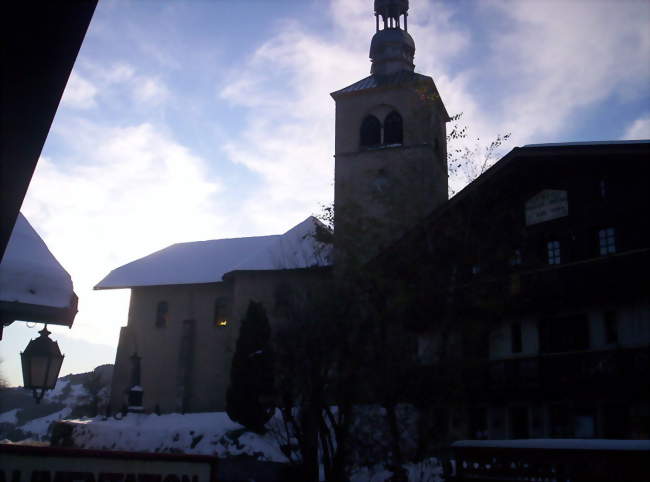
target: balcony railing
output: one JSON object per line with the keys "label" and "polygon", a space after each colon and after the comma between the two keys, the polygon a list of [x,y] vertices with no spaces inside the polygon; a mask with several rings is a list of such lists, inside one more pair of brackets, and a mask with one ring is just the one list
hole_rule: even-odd
{"label": "balcony railing", "polygon": [[616,383],[625,383],[632,381],[646,380],[650,375],[650,347],[549,354],[544,354],[534,357],[493,361],[489,363],[489,386],[494,390],[513,389],[539,389],[548,390],[590,385],[606,389]]}
{"label": "balcony railing", "polygon": [[452,445],[455,464],[445,464],[445,481],[523,481],[566,482],[572,481],[609,482],[615,481],[628,482],[638,482],[647,480],[650,473],[650,445],[647,441],[617,440],[536,440],[516,441],[459,441]]}

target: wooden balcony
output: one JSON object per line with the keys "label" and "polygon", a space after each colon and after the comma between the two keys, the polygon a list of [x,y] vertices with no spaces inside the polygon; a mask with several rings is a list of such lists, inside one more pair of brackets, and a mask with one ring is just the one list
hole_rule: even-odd
{"label": "wooden balcony", "polygon": [[638,392],[647,394],[648,388],[647,381],[650,377],[650,347],[576,352],[539,355],[535,357],[510,359],[489,362],[488,387],[489,391],[511,395],[515,392],[540,392],[550,396],[554,393],[579,392],[586,395],[593,395],[607,393],[613,390],[622,390],[627,394]]}

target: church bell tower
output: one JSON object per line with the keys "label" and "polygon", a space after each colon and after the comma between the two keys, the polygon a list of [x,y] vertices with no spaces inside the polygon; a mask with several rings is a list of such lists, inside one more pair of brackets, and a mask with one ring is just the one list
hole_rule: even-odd
{"label": "church bell tower", "polygon": [[376,31],[370,45],[371,75],[331,94],[336,104],[335,151],[335,249],[336,263],[346,262],[346,258],[362,262],[374,256],[447,199],[446,123],[450,120],[432,78],[414,71],[415,42],[408,32],[409,0],[374,0]]}

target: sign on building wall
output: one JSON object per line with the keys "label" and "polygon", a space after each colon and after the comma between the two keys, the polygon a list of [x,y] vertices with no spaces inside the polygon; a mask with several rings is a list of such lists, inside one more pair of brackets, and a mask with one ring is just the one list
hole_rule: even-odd
{"label": "sign on building wall", "polygon": [[119,452],[70,449],[61,448],[0,444],[0,482],[216,482],[216,457],[187,455]]}
{"label": "sign on building wall", "polygon": [[526,224],[528,226],[567,216],[568,214],[568,198],[567,191],[563,190],[557,190],[547,189],[541,191],[529,199],[525,204]]}

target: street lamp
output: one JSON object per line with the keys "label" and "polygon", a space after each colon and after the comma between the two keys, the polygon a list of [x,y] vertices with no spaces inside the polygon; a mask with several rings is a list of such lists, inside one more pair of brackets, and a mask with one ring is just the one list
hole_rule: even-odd
{"label": "street lamp", "polygon": [[[40,403],[46,390],[54,389],[64,357],[61,353],[57,342],[51,340],[48,336],[50,333],[45,325],[38,338],[30,341],[25,350],[21,354],[21,358],[24,383],[24,388],[33,390],[33,392],[36,403]],[[40,389],[40,395],[37,393]]]}

